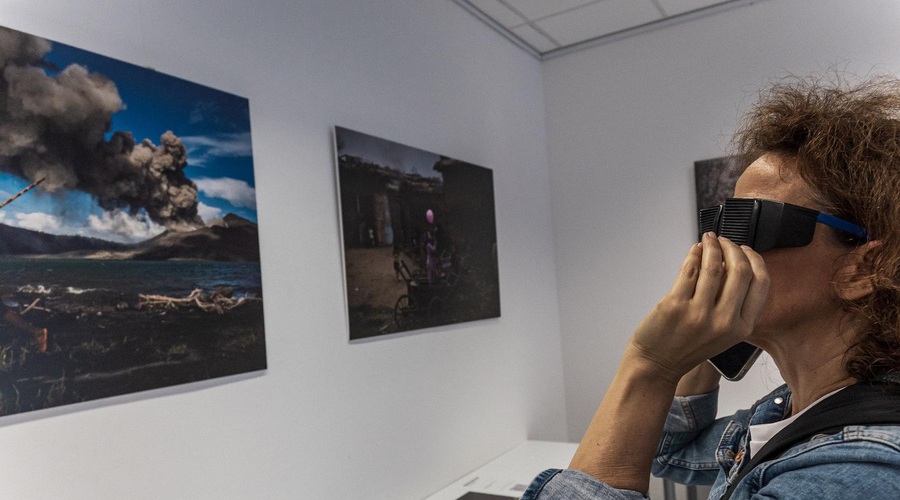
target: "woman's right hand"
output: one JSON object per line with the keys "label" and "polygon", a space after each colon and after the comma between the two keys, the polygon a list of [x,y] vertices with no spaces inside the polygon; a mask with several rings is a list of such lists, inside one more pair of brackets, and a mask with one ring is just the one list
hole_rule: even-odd
{"label": "woman's right hand", "polygon": [[631,339],[626,354],[633,362],[644,363],[659,376],[676,384],[687,373],[710,357],[746,339],[752,332],[765,304],[769,286],[769,278],[764,261],[758,253],[746,246],[738,246],[726,238],[707,233],[703,235],[701,242],[691,248],[671,289],[640,324]]}

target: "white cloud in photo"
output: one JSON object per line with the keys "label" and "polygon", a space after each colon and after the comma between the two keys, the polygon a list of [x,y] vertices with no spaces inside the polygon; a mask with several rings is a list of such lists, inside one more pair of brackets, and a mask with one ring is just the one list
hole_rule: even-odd
{"label": "white cloud in photo", "polygon": [[241,207],[255,209],[256,205],[256,201],[255,188],[251,187],[247,182],[241,180],[230,178],[199,178],[194,180],[199,190],[209,197],[224,199],[236,207]]}
{"label": "white cloud in photo", "polygon": [[15,213],[15,220],[14,225],[23,229],[29,229],[33,231],[39,231],[43,233],[58,233],[62,226],[62,222],[59,217],[41,212],[33,212],[28,214],[20,212]]}
{"label": "white cloud in photo", "polygon": [[145,214],[132,215],[120,210],[102,212],[99,216],[93,214],[88,216],[88,231],[91,236],[107,240],[128,243],[139,242],[153,237],[165,231],[164,227],[154,222]]}
{"label": "white cloud in photo", "polygon": [[188,151],[189,164],[193,166],[203,166],[210,157],[248,157],[252,156],[251,136],[249,132],[242,133],[220,134],[212,136],[186,136],[180,138]]}
{"label": "white cloud in photo", "polygon": [[209,225],[211,221],[222,218],[222,209],[199,202],[197,208],[198,214],[205,223]]}
{"label": "white cloud in photo", "polygon": [[14,225],[21,228],[48,233],[57,233],[62,226],[61,219],[53,215],[40,212],[24,213],[19,212],[14,215],[15,218]]}

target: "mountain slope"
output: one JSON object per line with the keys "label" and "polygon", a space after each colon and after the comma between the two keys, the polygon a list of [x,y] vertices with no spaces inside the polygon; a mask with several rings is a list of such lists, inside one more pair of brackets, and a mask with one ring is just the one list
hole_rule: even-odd
{"label": "mountain slope", "polygon": [[228,214],[223,218],[222,223],[186,232],[167,231],[149,240],[135,245],[133,259],[142,260],[194,259],[228,261],[260,261],[257,224],[233,214]]}
{"label": "mountain slope", "polygon": [[218,223],[191,231],[182,232],[168,231],[146,241],[131,245],[78,236],[54,235],[0,224],[0,255],[33,255],[78,258],[151,260],[189,259],[225,261],[259,261],[260,257],[257,224],[233,214],[228,214]]}
{"label": "mountain slope", "polygon": [[0,255],[32,255],[55,254],[77,251],[98,251],[103,250],[110,251],[125,250],[128,245],[98,239],[79,236],[56,235],[0,224]]}

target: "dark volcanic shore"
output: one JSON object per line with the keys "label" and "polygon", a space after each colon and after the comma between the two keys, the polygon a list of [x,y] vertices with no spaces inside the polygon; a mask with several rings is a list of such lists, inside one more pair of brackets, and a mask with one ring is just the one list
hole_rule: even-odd
{"label": "dark volcanic shore", "polygon": [[206,312],[194,307],[171,309],[140,310],[132,307],[75,308],[71,310],[31,311],[24,317],[33,324],[48,328],[51,335],[47,354],[37,353],[30,338],[0,321],[0,416],[207,379],[265,369],[266,361],[261,299],[247,302],[223,314]]}

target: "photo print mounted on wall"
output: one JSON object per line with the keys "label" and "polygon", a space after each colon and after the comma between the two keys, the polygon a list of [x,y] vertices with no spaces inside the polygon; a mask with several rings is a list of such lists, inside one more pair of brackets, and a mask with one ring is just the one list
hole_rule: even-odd
{"label": "photo print mounted on wall", "polygon": [[742,173],[737,156],[728,156],[711,159],[694,161],[697,210],[724,203],[725,199],[732,196],[738,178]]}
{"label": "photo print mounted on wall", "polygon": [[341,127],[334,128],[340,218],[350,339],[355,340],[393,333],[496,317],[500,317],[500,306],[495,212],[492,170]]}
{"label": "photo print mounted on wall", "polygon": [[260,264],[248,101],[244,98],[42,38],[0,27],[0,63],[4,80],[0,86],[0,201],[11,200],[0,209],[0,415],[8,415],[265,369],[266,361]]}

